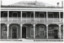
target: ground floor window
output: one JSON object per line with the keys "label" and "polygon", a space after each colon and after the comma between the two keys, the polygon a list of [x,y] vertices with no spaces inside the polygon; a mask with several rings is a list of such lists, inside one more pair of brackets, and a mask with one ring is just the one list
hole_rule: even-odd
{"label": "ground floor window", "polygon": [[[0,28],[0,37],[1,37],[1,39],[6,39],[9,38],[9,39],[20,39],[20,38],[24,38],[24,39],[34,39],[35,38],[35,39],[47,39],[48,38],[48,39],[60,39],[60,38],[63,39],[63,25],[61,25],[60,35],[59,35],[59,25],[56,24],[49,24],[47,29],[47,26],[43,24],[35,24],[35,26],[31,24],[23,24],[21,28],[20,24],[11,24],[9,25],[9,29],[6,24],[3,24],[3,23],[1,24],[1,28]],[[61,35],[61,36],[60,36]]]}
{"label": "ground floor window", "polygon": [[7,39],[7,28],[6,24],[1,24],[1,39]]}
{"label": "ground floor window", "polygon": [[38,39],[43,39],[47,38],[46,33],[47,35],[46,30],[46,26],[42,24],[37,24],[35,28],[35,38]]}
{"label": "ground floor window", "polygon": [[48,30],[48,38],[51,39],[58,39],[59,37],[59,29],[58,25],[54,24],[50,24]]}

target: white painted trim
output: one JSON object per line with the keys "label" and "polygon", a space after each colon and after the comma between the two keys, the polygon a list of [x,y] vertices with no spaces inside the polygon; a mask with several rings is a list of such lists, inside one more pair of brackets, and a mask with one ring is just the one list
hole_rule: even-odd
{"label": "white painted trim", "polygon": [[57,11],[63,12],[63,8],[1,8],[1,11],[9,11],[7,10],[12,11],[45,11],[52,12],[50,11],[55,12],[59,12]]}

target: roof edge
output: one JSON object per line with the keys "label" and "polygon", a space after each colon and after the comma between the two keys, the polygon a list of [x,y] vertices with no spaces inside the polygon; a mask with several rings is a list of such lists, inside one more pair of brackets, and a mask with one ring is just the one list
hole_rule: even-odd
{"label": "roof edge", "polygon": [[64,7],[60,7],[48,6],[47,7],[45,6],[41,7],[43,6],[38,7],[40,6],[33,7],[35,6],[11,6],[1,5],[1,8],[62,8]]}

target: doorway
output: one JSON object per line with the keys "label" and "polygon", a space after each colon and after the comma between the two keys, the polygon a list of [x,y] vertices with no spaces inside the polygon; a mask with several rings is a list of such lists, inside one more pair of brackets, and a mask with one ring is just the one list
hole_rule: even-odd
{"label": "doorway", "polygon": [[35,38],[34,37],[33,30],[34,32],[33,28],[33,25],[31,24],[23,24],[22,29],[22,38],[29,39]]}
{"label": "doorway", "polygon": [[9,31],[9,38],[12,39],[19,39],[20,37],[20,25],[16,24],[11,24],[9,28],[10,28]]}
{"label": "doorway", "polygon": [[12,37],[13,39],[17,38],[17,30],[18,29],[14,28],[12,30]]}
{"label": "doorway", "polygon": [[54,38],[57,39],[58,39],[58,30],[54,30]]}
{"label": "doorway", "polygon": [[48,38],[51,39],[59,39],[59,35],[58,37],[59,33],[58,35],[59,31],[59,26],[56,24],[50,24],[48,30]]}
{"label": "doorway", "polygon": [[26,27],[22,27],[22,38],[26,38]]}

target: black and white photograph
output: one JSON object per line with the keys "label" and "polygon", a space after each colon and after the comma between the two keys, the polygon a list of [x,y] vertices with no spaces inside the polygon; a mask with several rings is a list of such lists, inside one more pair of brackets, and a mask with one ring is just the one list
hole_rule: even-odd
{"label": "black and white photograph", "polygon": [[43,42],[46,41],[47,42],[49,41],[54,42],[58,42],[56,41],[61,42],[63,42],[63,12],[64,14],[63,10],[64,6],[63,8],[63,0],[0,0],[0,41],[17,41],[24,42],[22,41],[26,42],[30,42],[28,41],[33,42],[41,42],[39,41]]}

